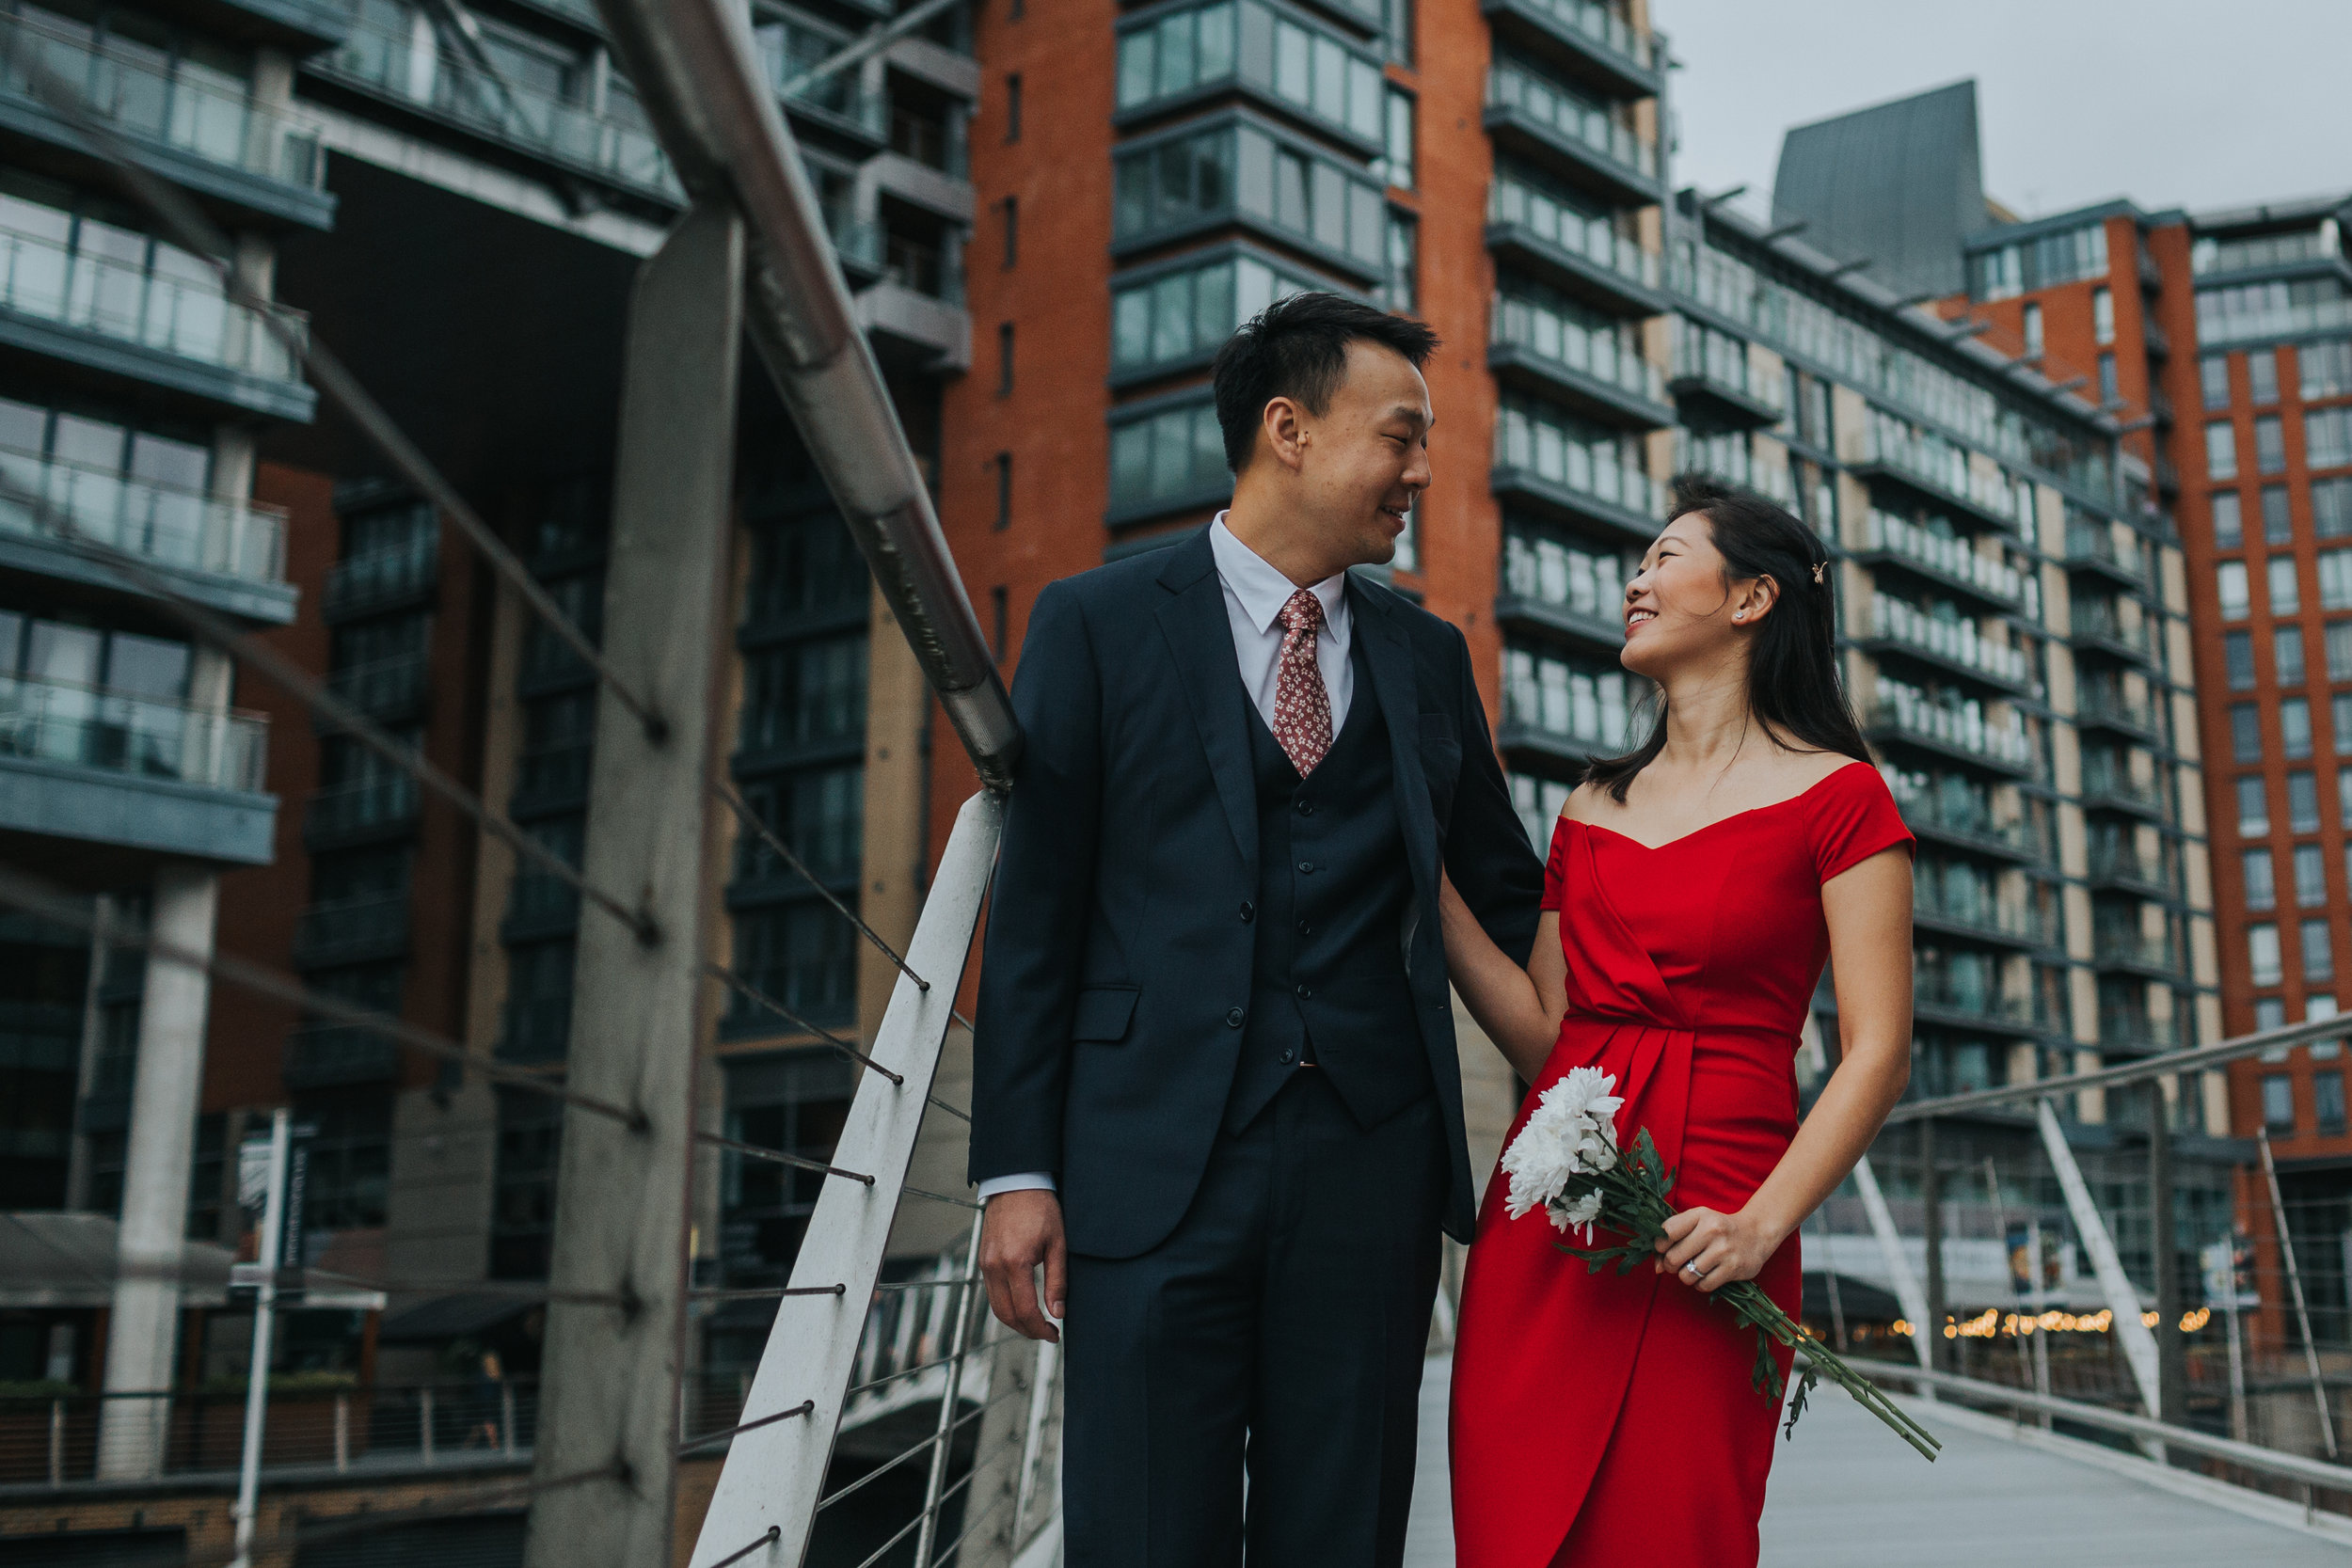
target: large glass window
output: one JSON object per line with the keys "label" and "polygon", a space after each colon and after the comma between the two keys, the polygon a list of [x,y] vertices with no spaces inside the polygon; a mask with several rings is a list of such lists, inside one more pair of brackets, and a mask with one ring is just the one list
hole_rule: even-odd
{"label": "large glass window", "polygon": [[[814,1023],[831,1027],[855,1017],[856,933],[831,907],[810,900],[778,906],[739,910],[734,916],[734,969],[750,986]],[[738,993],[733,997],[733,1025],[772,1033],[787,1026],[771,1011]]]}
{"label": "large glass window", "polygon": [[2307,400],[2339,395],[2352,390],[2352,338],[2303,342],[2296,351],[2301,394]]}
{"label": "large glass window", "polygon": [[2211,502],[2216,548],[2227,550],[2240,548],[2243,544],[2242,500],[2235,491],[2218,491],[2212,496]]}
{"label": "large glass window", "polygon": [[[830,1162],[844,1127],[854,1085],[852,1065],[829,1050],[726,1058],[726,1135],[740,1142],[820,1162]],[[721,1260],[730,1284],[786,1277],[826,1178],[818,1173],[728,1152],[721,1155]]]}
{"label": "large glass window", "polygon": [[2312,482],[2310,490],[2314,532],[2321,538],[2339,537],[2352,533],[2352,476]]}
{"label": "large glass window", "polygon": [[1384,269],[1387,245],[1385,188],[1372,176],[1249,120],[1230,119],[1208,129],[1177,134],[1118,152],[1115,165],[1114,237],[1121,241],[1144,239],[1231,217],[1254,220],[1299,243],[1354,261],[1375,277]]}
{"label": "large glass window", "polygon": [[2339,405],[2308,411],[2305,416],[2306,464],[2312,468],[2338,467],[2352,463],[2352,407]]}
{"label": "large glass window", "polygon": [[1614,626],[1622,612],[1625,583],[1639,572],[1638,553],[1605,549],[1523,518],[1505,517],[1503,580],[1506,593]]}
{"label": "large glass window", "polygon": [[[2322,609],[2330,610],[2352,609],[2352,549],[2338,548],[2316,552],[2316,562]],[[2276,585],[2274,581],[2274,613],[2291,612],[2295,607],[2290,594],[2288,602],[2282,607],[2277,602]],[[2274,558],[2274,566],[2282,563],[2291,564],[2291,558]]]}
{"label": "large glass window", "polygon": [[2278,984],[2282,976],[2281,958],[2277,926],[2265,923],[2249,926],[2248,929],[2248,946],[2250,978],[2255,985]]}
{"label": "large glass window", "polygon": [[1214,353],[1240,325],[1277,299],[1305,291],[1332,290],[1333,286],[1304,272],[1242,252],[1200,264],[1159,273],[1144,279],[1114,283],[1112,366],[1115,373],[1198,360]]}
{"label": "large glass window", "polygon": [[753,570],[745,618],[746,626],[854,610],[866,605],[870,588],[866,567],[843,524],[830,511],[759,529],[755,537]]}
{"label": "large glass window", "polygon": [[[2276,615],[2289,615],[2299,611],[2299,583],[2296,562],[2291,555],[2276,555],[2265,563],[2270,612]],[[2344,564],[2352,567],[2352,552],[2336,552],[2346,556]],[[2344,573],[2346,586],[2352,586],[2352,573]]]}
{"label": "large glass window", "polygon": [[2106,273],[2108,267],[2106,226],[2102,220],[1980,252],[1971,258],[1972,290],[1979,299],[1996,299]]}
{"label": "large glass window", "polygon": [[2300,687],[2306,679],[2306,664],[2302,630],[2298,626],[2280,626],[2274,630],[2274,652],[2278,684],[2283,688]]}
{"label": "large glass window", "polygon": [[2332,947],[2328,922],[2324,920],[2304,920],[2299,927],[2301,965],[2304,981],[2313,983],[2332,980]]}
{"label": "large glass window", "polygon": [[2286,462],[2281,420],[2276,416],[2263,416],[2254,420],[2258,471],[2266,474],[2283,471]]}
{"label": "large glass window", "polygon": [[2317,790],[2313,774],[2308,771],[2294,771],[2286,775],[2289,831],[2295,832],[2316,832],[2320,826]]}
{"label": "large glass window", "polygon": [[[842,767],[803,769],[777,778],[746,783],[741,793],[754,811],[815,876],[831,882],[855,878],[862,852],[863,766],[854,764]],[[760,835],[747,832],[738,839],[738,880],[751,882],[794,876]]]}
{"label": "large glass window", "polygon": [[2312,1079],[2316,1132],[2323,1136],[2343,1134],[2346,1126],[2345,1075],[2341,1069],[2314,1072]]}
{"label": "large glass window", "polygon": [[2310,757],[2312,751],[2312,730],[2309,702],[2304,697],[2283,699],[2280,705],[2280,716],[2282,754],[2291,759]]}
{"label": "large glass window", "polygon": [[1378,167],[1391,185],[1410,190],[1415,185],[1416,129],[1417,99],[1409,93],[1391,86],[1387,91],[1385,103],[1384,152]]}
{"label": "large glass window", "polygon": [[2287,488],[2282,485],[2267,485],[2261,492],[2261,507],[2265,545],[2280,546],[2290,544],[2293,536],[2291,514]]}
{"label": "large glass window", "polygon": [[1195,400],[1116,423],[1111,436],[1110,510],[1116,518],[1148,515],[1153,510],[1211,503],[1230,491],[1231,478],[1214,403]]}
{"label": "large glass window", "polygon": [[2242,855],[2242,868],[2246,905],[2250,910],[2267,910],[2274,907],[2276,899],[2273,858],[2269,848],[2245,850]]}
{"label": "large glass window", "polygon": [[2233,758],[2239,762],[2259,763],[2263,757],[2263,743],[2259,708],[2253,703],[2232,704],[2229,713]]}
{"label": "large glass window", "polygon": [[868,637],[862,631],[844,636],[811,641],[746,655],[745,662],[746,699],[743,709],[741,749],[751,753],[857,737],[864,728]]}
{"label": "large glass window", "polygon": [[2211,478],[2220,480],[2235,478],[2237,470],[2233,426],[2226,420],[2209,422],[2205,428],[2205,447],[2208,473]]}
{"label": "large glass window", "polygon": [[2224,633],[2225,667],[2228,684],[2233,690],[2250,690],[2257,683],[2250,632],[2241,630]]}
{"label": "large glass window", "polygon": [[2249,613],[2250,600],[2248,571],[2244,562],[2232,561],[2219,563],[2217,568],[2217,587],[2221,615],[2226,619],[2243,619]]}
{"label": "large glass window", "polygon": [[2250,402],[2259,406],[2276,404],[2279,399],[2279,382],[2276,350],[2267,348],[2249,351],[2247,356]]}
{"label": "large glass window", "polygon": [[2307,908],[2324,905],[2327,897],[2324,853],[2318,845],[2296,846],[2293,859],[2296,903]]}
{"label": "large glass window", "polygon": [[2352,680],[2352,622],[2335,622],[2328,625],[2323,635],[2328,679],[2332,681]]}
{"label": "large glass window", "polygon": [[2227,409],[2231,401],[2231,389],[2228,355],[2213,354],[2202,356],[2200,361],[2201,386],[2203,405],[2208,410]]}
{"label": "large glass window", "polygon": [[1374,144],[1385,137],[1384,81],[1376,55],[1301,13],[1250,0],[1219,0],[1214,4],[1168,12],[1121,31],[1119,43],[1117,104],[1123,111],[1234,81],[1258,90],[1306,115]]}
{"label": "large glass window", "polygon": [[2269,832],[2268,801],[2264,779],[2259,774],[2239,777],[2235,782],[2239,834],[2243,837],[2261,837]]}

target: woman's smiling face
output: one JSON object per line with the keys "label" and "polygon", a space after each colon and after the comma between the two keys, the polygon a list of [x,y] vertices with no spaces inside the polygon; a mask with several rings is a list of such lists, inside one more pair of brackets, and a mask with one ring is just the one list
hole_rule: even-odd
{"label": "woman's smiling face", "polygon": [[1727,581],[1725,560],[1713,543],[1710,522],[1703,512],[1692,512],[1668,524],[1645,553],[1640,573],[1628,583],[1625,594],[1623,667],[1657,681],[1692,660],[1719,658],[1736,645],[1735,600],[1739,585]]}

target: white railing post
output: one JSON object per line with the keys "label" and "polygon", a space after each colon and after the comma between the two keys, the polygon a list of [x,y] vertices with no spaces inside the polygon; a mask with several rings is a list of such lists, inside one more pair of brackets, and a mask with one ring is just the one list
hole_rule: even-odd
{"label": "white railing post", "polygon": [[2111,1313],[2113,1331],[2123,1350],[2145,1409],[2153,1417],[2160,1411],[2156,1344],[2143,1319],[2139,1298],[2123,1269],[2104,1218],[2097,1211],[2049,1098],[2037,1101],[2037,1117],[2042,1138]]}
{"label": "white railing post", "polygon": [[434,1390],[429,1385],[420,1389],[419,1412],[421,1437],[421,1459],[423,1464],[430,1465],[436,1462],[434,1424],[435,1417]]}
{"label": "white railing post", "polygon": [[334,1412],[334,1462],[336,1470],[340,1473],[348,1471],[349,1465],[349,1399],[347,1394],[340,1391],[336,1395]]}
{"label": "white railing post", "polygon": [[[985,791],[964,802],[905,956],[908,967],[929,986],[901,974],[872,1046],[872,1058],[885,1070],[863,1074],[832,1162],[871,1176],[872,1183],[828,1181],[818,1200],[792,1270],[791,1288],[819,1291],[782,1299],[740,1418],[741,1423],[767,1422],[733,1436],[690,1561],[696,1568],[732,1560],[762,1568],[787,1568],[802,1560],[879,1272],[995,857],[1003,822],[1004,798]],[[773,1419],[806,1403],[805,1416]]]}
{"label": "white railing post", "polygon": [[1853,1173],[1870,1224],[1901,1307],[1914,1327],[1913,1347],[1915,1357],[1923,1369],[1930,1368],[1932,1357],[1926,1294],[1912,1269],[1867,1155],[1858,1161]]}

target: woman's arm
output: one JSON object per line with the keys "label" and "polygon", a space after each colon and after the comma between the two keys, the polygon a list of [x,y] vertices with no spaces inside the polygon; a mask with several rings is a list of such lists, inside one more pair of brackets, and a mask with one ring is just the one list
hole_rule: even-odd
{"label": "woman's arm", "polygon": [[1523,969],[1500,950],[1448,880],[1441,880],[1440,913],[1450,977],[1469,1011],[1525,1083],[1535,1083],[1554,1045],[1565,1008],[1565,958],[1559,941],[1557,912],[1542,911],[1529,964]]}
{"label": "woman's arm", "polygon": [[[1840,1031],[1841,1059],[1784,1157],[1745,1206],[1734,1215],[1694,1207],[1669,1220],[1657,1267],[1705,1291],[1757,1274],[1784,1241],[1849,1176],[1901,1095],[1908,1081],[1912,1027],[1912,869],[1908,852],[1899,847],[1878,853],[1822,884],[1822,903],[1829,932]],[[1704,1282],[1682,1268],[1693,1260]]]}

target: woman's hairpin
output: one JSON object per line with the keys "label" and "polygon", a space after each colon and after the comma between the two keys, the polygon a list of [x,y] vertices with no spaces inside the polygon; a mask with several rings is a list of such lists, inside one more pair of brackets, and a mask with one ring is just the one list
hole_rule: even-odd
{"label": "woman's hairpin", "polygon": [[1815,562],[1812,566],[1812,576],[1814,583],[1818,586],[1824,585],[1824,572],[1827,562]]}

